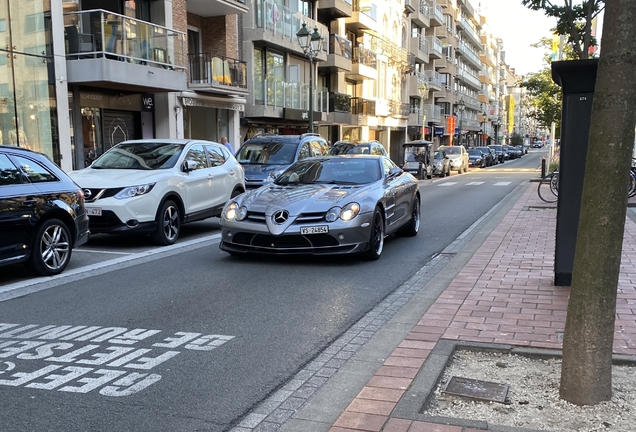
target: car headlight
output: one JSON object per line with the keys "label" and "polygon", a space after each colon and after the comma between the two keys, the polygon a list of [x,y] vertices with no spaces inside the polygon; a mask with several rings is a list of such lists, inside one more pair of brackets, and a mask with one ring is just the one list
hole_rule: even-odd
{"label": "car headlight", "polygon": [[152,189],[156,183],[141,185],[138,186],[126,187],[116,194],[115,193],[114,198],[119,199],[125,199],[143,195],[149,193]]}
{"label": "car headlight", "polygon": [[334,207],[330,209],[327,213],[325,218],[327,222],[333,222],[340,218],[341,220],[346,222],[351,220],[359,214],[360,210],[360,205],[357,203],[350,203],[343,207]]}
{"label": "car headlight", "polygon": [[232,202],[225,207],[224,216],[225,220],[232,220],[241,221],[246,217],[247,213],[247,208],[244,206],[239,206],[237,202]]}

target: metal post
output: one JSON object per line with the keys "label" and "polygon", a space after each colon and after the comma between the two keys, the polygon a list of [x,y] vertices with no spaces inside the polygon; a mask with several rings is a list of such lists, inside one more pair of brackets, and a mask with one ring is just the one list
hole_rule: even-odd
{"label": "metal post", "polygon": [[309,74],[309,111],[308,115],[309,123],[308,132],[313,133],[313,113],[314,115],[313,108],[313,56],[311,52],[309,54],[310,69]]}

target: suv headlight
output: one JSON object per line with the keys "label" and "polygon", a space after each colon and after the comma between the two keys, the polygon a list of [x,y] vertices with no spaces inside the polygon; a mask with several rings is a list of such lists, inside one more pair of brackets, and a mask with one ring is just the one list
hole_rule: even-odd
{"label": "suv headlight", "polygon": [[342,207],[333,207],[327,212],[326,219],[327,222],[333,222],[340,218],[341,220],[346,222],[351,220],[357,216],[360,211],[360,204],[353,202],[355,203],[350,203],[341,208]]}
{"label": "suv headlight", "polygon": [[149,193],[155,185],[157,183],[153,183],[149,184],[141,185],[137,186],[127,187],[121,190],[121,191],[114,195],[114,198],[119,199],[125,199],[143,195]]}

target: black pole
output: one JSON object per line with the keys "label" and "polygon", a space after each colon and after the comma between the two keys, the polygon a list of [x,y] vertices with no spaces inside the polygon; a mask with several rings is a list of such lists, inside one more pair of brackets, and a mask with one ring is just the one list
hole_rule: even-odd
{"label": "black pole", "polygon": [[309,123],[308,132],[313,132],[313,57],[310,49],[309,56],[310,65],[309,78],[309,111],[308,115]]}

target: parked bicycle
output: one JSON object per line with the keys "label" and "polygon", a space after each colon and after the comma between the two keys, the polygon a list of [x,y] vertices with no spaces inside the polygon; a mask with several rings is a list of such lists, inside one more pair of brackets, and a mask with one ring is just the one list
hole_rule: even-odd
{"label": "parked bicycle", "polygon": [[[540,182],[538,188],[538,195],[544,202],[553,203],[558,200],[559,176],[559,171],[554,171],[543,178]],[[633,162],[630,171],[628,198],[636,197],[636,158],[633,158]]]}

